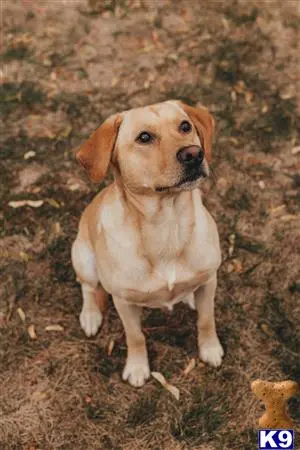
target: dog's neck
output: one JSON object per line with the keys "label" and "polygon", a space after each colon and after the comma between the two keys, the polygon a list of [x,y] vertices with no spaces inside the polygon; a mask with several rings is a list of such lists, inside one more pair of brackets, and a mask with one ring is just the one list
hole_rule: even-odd
{"label": "dog's neck", "polygon": [[115,180],[115,187],[119,198],[123,199],[129,209],[131,214],[137,215],[145,221],[155,223],[160,223],[165,220],[172,220],[172,216],[178,217],[182,214],[188,215],[193,213],[190,207],[193,203],[192,199],[193,195],[193,191],[183,191],[174,193],[158,194],[154,192],[140,193],[133,192],[121,183]]}

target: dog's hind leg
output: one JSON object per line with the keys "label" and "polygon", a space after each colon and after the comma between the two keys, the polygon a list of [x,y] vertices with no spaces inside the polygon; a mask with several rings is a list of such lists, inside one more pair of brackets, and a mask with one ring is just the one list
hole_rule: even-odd
{"label": "dog's hind leg", "polygon": [[77,280],[81,285],[83,300],[82,309],[80,315],[80,321],[81,327],[85,332],[88,337],[95,335],[102,323],[103,318],[99,305],[106,300],[107,296],[106,292],[102,288],[98,286],[98,280],[95,257],[92,251],[85,241],[77,237],[72,247],[72,263],[77,276]]}

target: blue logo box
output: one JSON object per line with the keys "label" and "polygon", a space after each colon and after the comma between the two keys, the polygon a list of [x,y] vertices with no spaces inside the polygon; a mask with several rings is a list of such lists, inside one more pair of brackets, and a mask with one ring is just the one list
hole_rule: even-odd
{"label": "blue logo box", "polygon": [[272,450],[277,449],[294,450],[294,431],[285,429],[279,430],[266,429],[258,430],[258,450]]}

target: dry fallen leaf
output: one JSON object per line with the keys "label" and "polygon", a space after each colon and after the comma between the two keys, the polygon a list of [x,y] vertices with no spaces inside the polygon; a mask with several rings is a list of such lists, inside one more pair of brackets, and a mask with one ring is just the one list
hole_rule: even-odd
{"label": "dry fallen leaf", "polygon": [[226,270],[227,270],[227,273],[232,273],[234,271],[234,267],[232,263],[229,263]]}
{"label": "dry fallen leaf", "polygon": [[28,262],[30,258],[29,259],[29,255],[26,252],[20,251],[19,254],[21,260],[25,262]]}
{"label": "dry fallen leaf", "polygon": [[157,31],[155,30],[153,30],[152,33],[152,39],[155,44],[159,42],[160,38],[159,40],[159,35]]}
{"label": "dry fallen leaf", "polygon": [[85,44],[78,49],[80,57],[85,61],[90,61],[97,57],[98,52],[97,51],[96,47],[93,46],[88,44]]}
{"label": "dry fallen leaf", "polygon": [[56,235],[59,235],[61,232],[61,226],[59,222],[55,222],[53,225],[53,230]]}
{"label": "dry fallen leaf", "polygon": [[0,327],[4,326],[6,324],[7,320],[6,314],[4,312],[0,311]]}
{"label": "dry fallen leaf", "polygon": [[280,220],[284,221],[288,221],[297,219],[299,216],[300,215],[287,214],[282,216],[281,215]]}
{"label": "dry fallen leaf", "polygon": [[237,99],[237,95],[235,91],[233,89],[231,92],[231,98],[234,103]]}
{"label": "dry fallen leaf", "polygon": [[17,308],[17,312],[22,321],[25,322],[26,318],[25,312],[24,312],[22,308]]}
{"label": "dry fallen leaf", "polygon": [[43,200],[35,200],[37,201],[31,200],[21,200],[19,201],[11,201],[7,204],[10,206],[16,209],[17,208],[25,206],[30,206],[36,208],[37,208],[43,205]]}
{"label": "dry fallen leaf", "polygon": [[35,330],[35,327],[32,323],[28,328],[28,330],[27,330],[30,337],[30,338],[34,340],[38,338],[37,337]]}
{"label": "dry fallen leaf", "polygon": [[286,205],[284,204],[281,205],[270,209],[269,211],[271,215],[276,216],[283,214],[286,210]]}
{"label": "dry fallen leaf", "polygon": [[296,155],[296,154],[300,153],[300,146],[295,146],[297,147],[293,147],[291,151],[292,155]]}
{"label": "dry fallen leaf", "polygon": [[290,99],[291,98],[295,96],[295,86],[293,84],[289,84],[283,88],[279,94],[280,98],[284,100]]}
{"label": "dry fallen leaf", "polygon": [[32,399],[37,400],[42,400],[46,399],[48,395],[47,394],[46,392],[36,391],[32,394]]}
{"label": "dry fallen leaf", "polygon": [[192,358],[189,362],[185,369],[184,369],[183,373],[184,375],[188,375],[195,367],[196,366],[196,362],[195,358]]}
{"label": "dry fallen leaf", "polygon": [[254,95],[252,92],[248,91],[246,92],[245,93],[245,100],[247,104],[251,104],[253,103]]}
{"label": "dry fallen leaf", "polygon": [[50,199],[47,199],[47,202],[52,206],[55,208],[59,209],[62,206],[59,203],[59,202],[52,198],[48,198]]}
{"label": "dry fallen leaf", "polygon": [[44,329],[47,331],[64,331],[64,328],[61,326],[57,324],[53,324],[55,325],[49,325]]}
{"label": "dry fallen leaf", "polygon": [[151,372],[151,375],[167,390],[178,400],[179,400],[180,392],[178,388],[174,386],[167,382],[164,376],[159,372]]}
{"label": "dry fallen leaf", "polygon": [[13,191],[14,193],[18,193],[25,192],[28,188],[33,186],[40,178],[48,172],[48,170],[45,166],[32,162],[27,165],[21,170],[19,171],[18,176],[19,181],[18,186],[15,187]]}
{"label": "dry fallen leaf", "polygon": [[68,186],[69,190],[74,191],[78,190],[80,189],[80,185],[79,183],[75,183],[73,184],[69,184]]}
{"label": "dry fallen leaf", "polygon": [[261,329],[264,333],[265,334],[270,337],[274,337],[274,333],[266,323],[262,323],[261,325]]}
{"label": "dry fallen leaf", "polygon": [[228,182],[226,178],[222,177],[220,177],[217,182],[216,185],[217,189],[222,197],[223,196],[224,196],[228,189]]}
{"label": "dry fallen leaf", "polygon": [[242,80],[239,81],[235,84],[234,89],[235,91],[241,94],[245,94],[243,93],[247,92],[245,82]]}
{"label": "dry fallen leaf", "polygon": [[108,356],[111,356],[115,343],[116,342],[112,339],[111,338],[108,344],[108,347],[107,352]]}
{"label": "dry fallen leaf", "polygon": [[242,272],[243,268],[242,264],[238,259],[234,259],[233,258],[232,263],[234,267],[234,271],[237,273],[238,273]]}
{"label": "dry fallen leaf", "polygon": [[231,234],[228,239],[229,241],[230,247],[229,245],[228,253],[229,257],[231,257],[234,251],[236,237],[235,234]]}
{"label": "dry fallen leaf", "polygon": [[34,157],[36,154],[36,152],[34,151],[29,151],[24,154],[24,159],[27,160]]}
{"label": "dry fallen leaf", "polygon": [[241,273],[243,269],[242,263],[237,259],[233,259],[228,265],[227,270],[228,273],[232,273],[233,272],[237,273]]}
{"label": "dry fallen leaf", "polygon": [[65,128],[60,131],[59,136],[64,138],[68,138],[70,135],[72,131],[72,127],[69,123]]}
{"label": "dry fallen leaf", "polygon": [[115,87],[117,84],[119,80],[118,77],[113,77],[111,83],[111,87]]}

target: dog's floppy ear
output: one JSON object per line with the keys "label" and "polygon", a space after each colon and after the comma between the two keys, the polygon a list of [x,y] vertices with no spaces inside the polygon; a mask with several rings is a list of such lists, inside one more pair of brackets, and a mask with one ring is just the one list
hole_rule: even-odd
{"label": "dog's floppy ear", "polygon": [[79,149],[76,155],[77,159],[87,171],[89,176],[92,181],[97,182],[103,180],[107,173],[111,158],[113,149],[117,138],[118,132],[122,119],[120,115],[116,114],[108,118],[90,137]]}
{"label": "dog's floppy ear", "polygon": [[212,157],[212,149],[213,137],[215,126],[215,120],[205,107],[200,106],[196,107],[192,107],[180,101],[177,101],[191,119],[198,132],[205,154],[208,161],[210,161]]}

